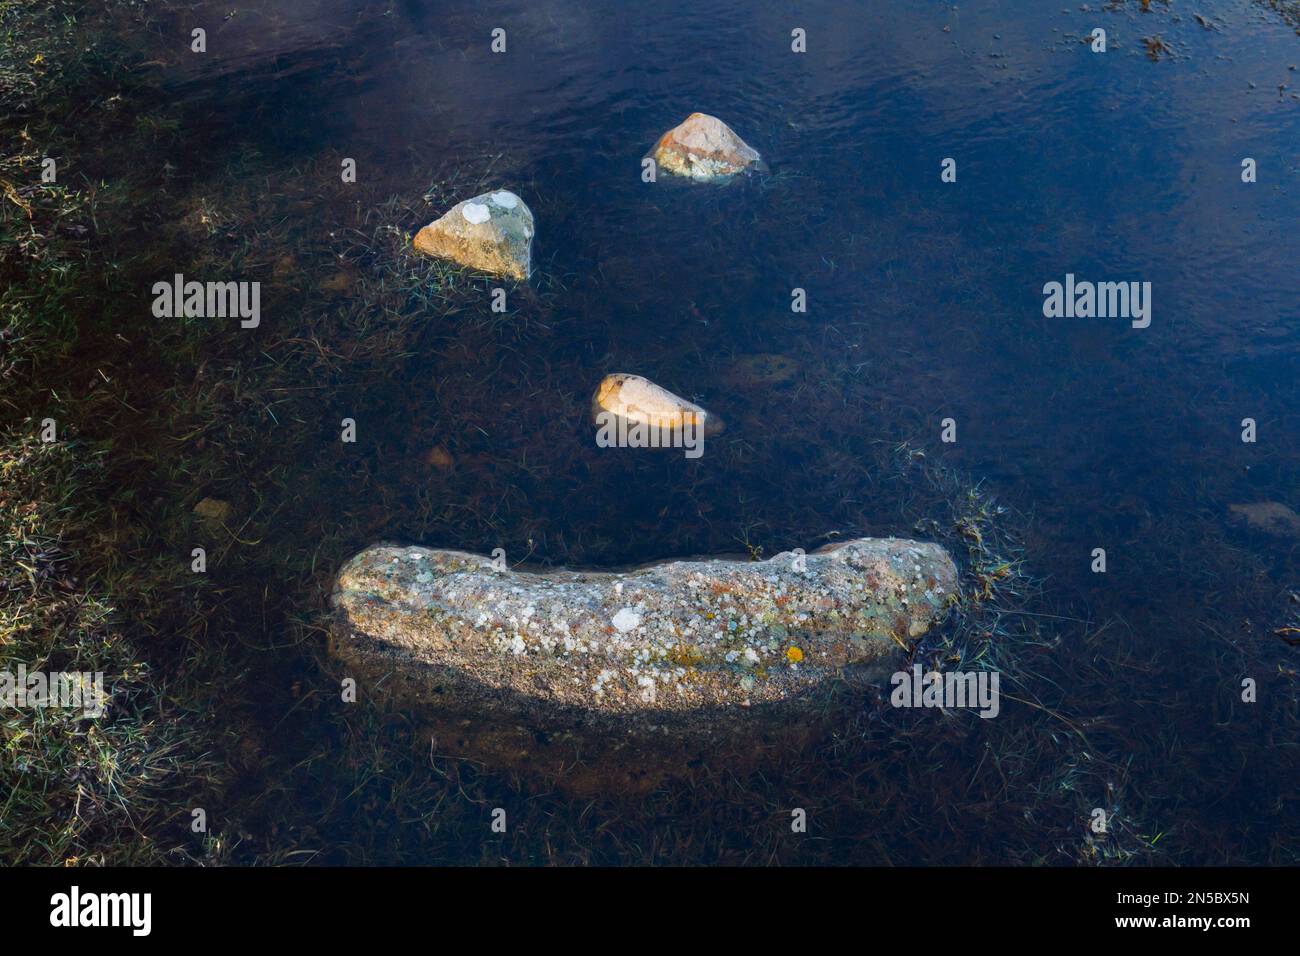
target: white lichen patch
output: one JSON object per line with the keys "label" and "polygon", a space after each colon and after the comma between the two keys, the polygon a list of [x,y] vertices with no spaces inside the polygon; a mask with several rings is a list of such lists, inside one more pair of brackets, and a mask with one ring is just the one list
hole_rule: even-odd
{"label": "white lichen patch", "polygon": [[488,206],[473,202],[466,202],[461,210],[463,218],[468,222],[472,224],[480,224],[488,221],[491,216],[490,210]]}
{"label": "white lichen patch", "polygon": [[626,607],[619,610],[614,616],[611,623],[620,633],[627,633],[639,627],[642,619],[640,614],[633,608]]}
{"label": "white lichen patch", "polygon": [[641,701],[645,703],[654,703],[657,698],[657,686],[654,678],[647,675],[637,677],[637,682]]}
{"label": "white lichen patch", "polygon": [[519,198],[509,191],[499,191],[491,194],[490,199],[499,206],[506,209],[513,209],[519,204]]}

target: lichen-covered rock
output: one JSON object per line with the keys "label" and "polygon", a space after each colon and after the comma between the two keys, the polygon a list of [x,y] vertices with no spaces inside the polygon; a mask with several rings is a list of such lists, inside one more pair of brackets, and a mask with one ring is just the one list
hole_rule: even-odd
{"label": "lichen-covered rock", "polygon": [[500,190],[483,194],[459,203],[437,220],[421,229],[414,239],[414,249],[424,254],[453,261],[470,268],[519,280],[526,280],[531,272],[531,244],[535,231],[532,213],[520,198],[512,192]]}
{"label": "lichen-covered rock", "polygon": [[828,713],[828,703],[848,688],[880,683],[900,663],[906,645],[944,617],[957,585],[956,568],[938,545],[898,539],[858,539],[808,554],[784,553],[765,561],[678,560],[617,572],[503,570],[502,562],[464,552],[378,544],[357,555],[341,570],[332,599],[337,614],[330,641],[331,655],[374,696],[435,711],[445,718],[439,746],[514,765],[523,759],[571,766],[576,755],[603,773],[650,779],[674,761],[679,765],[722,746],[754,750],[778,744],[781,733],[804,733]]}
{"label": "lichen-covered rock", "polygon": [[681,430],[685,428],[699,429],[704,435],[714,436],[725,428],[722,419],[699,406],[682,398],[641,376],[627,373],[612,373],[602,379],[593,396],[591,412],[594,425],[601,426],[611,417],[665,431]]}
{"label": "lichen-covered rock", "polygon": [[678,126],[665,133],[658,141],[651,154],[658,168],[672,174],[704,182],[724,181],[752,167],[762,168],[760,154],[741,140],[732,129],[716,117],[697,112],[692,114]]}

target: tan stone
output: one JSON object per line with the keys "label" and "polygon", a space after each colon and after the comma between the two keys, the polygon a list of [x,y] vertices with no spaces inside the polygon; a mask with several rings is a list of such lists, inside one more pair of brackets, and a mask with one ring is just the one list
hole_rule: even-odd
{"label": "tan stone", "polygon": [[762,167],[760,154],[741,140],[732,129],[716,117],[697,112],[692,114],[678,126],[662,135],[651,154],[658,168],[671,174],[703,182],[724,181],[752,167]]}
{"label": "tan stone", "polygon": [[454,459],[450,452],[444,446],[440,445],[429,450],[425,455],[425,462],[430,466],[445,472],[451,472],[454,468]]}
{"label": "tan stone", "polygon": [[629,423],[645,425],[664,430],[679,430],[685,427],[702,429],[703,435],[710,436],[720,433],[725,427],[721,418],[659,386],[641,376],[627,373],[612,373],[602,380],[593,396],[592,405],[593,422],[600,426],[602,413],[625,419]]}
{"label": "tan stone", "polygon": [[532,213],[518,196],[505,189],[482,194],[459,203],[437,220],[421,229],[414,239],[414,249],[423,254],[452,261],[469,268],[522,281],[531,274],[531,244],[535,231]]}
{"label": "tan stone", "polygon": [[206,497],[196,504],[192,512],[203,522],[208,524],[219,525],[225,524],[229,518],[233,508],[227,501]]}

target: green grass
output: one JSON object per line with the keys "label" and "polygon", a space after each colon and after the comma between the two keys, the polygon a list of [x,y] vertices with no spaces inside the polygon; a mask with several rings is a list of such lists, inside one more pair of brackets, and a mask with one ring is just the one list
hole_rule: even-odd
{"label": "green grass", "polygon": [[109,703],[102,717],[87,717],[82,710],[50,707],[5,708],[0,713],[0,858],[9,863],[153,864],[219,858],[218,848],[190,830],[190,807],[182,795],[196,796],[216,788],[221,768],[206,755],[207,720],[193,707],[192,688],[182,693],[152,671],[120,628],[118,611],[102,587],[81,579],[74,553],[100,543],[75,539],[77,530],[86,527],[85,504],[102,492],[102,450],[71,439],[47,443],[37,438],[37,422],[0,434],[0,651],[0,671],[15,673],[20,662],[30,671],[102,673]]}

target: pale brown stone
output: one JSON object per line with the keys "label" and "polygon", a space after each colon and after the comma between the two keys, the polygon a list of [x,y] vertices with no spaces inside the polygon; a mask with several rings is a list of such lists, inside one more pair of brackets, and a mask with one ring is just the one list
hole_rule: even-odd
{"label": "pale brown stone", "polygon": [[671,174],[705,182],[726,180],[741,172],[761,164],[760,154],[748,145],[725,123],[713,116],[696,112],[660,138],[652,152],[657,167]]}
{"label": "pale brown stone", "polygon": [[641,376],[627,373],[613,373],[606,376],[598,386],[592,400],[592,417],[595,424],[600,425],[602,413],[624,419],[628,422],[650,426],[663,430],[700,429],[705,436],[712,436],[722,432],[725,426],[721,418],[682,398]]}
{"label": "pale brown stone", "polygon": [[421,229],[414,239],[414,248],[423,254],[452,261],[473,269],[522,281],[531,275],[531,243],[535,233],[533,216],[522,200],[510,191],[497,190],[460,202],[439,219]]}

